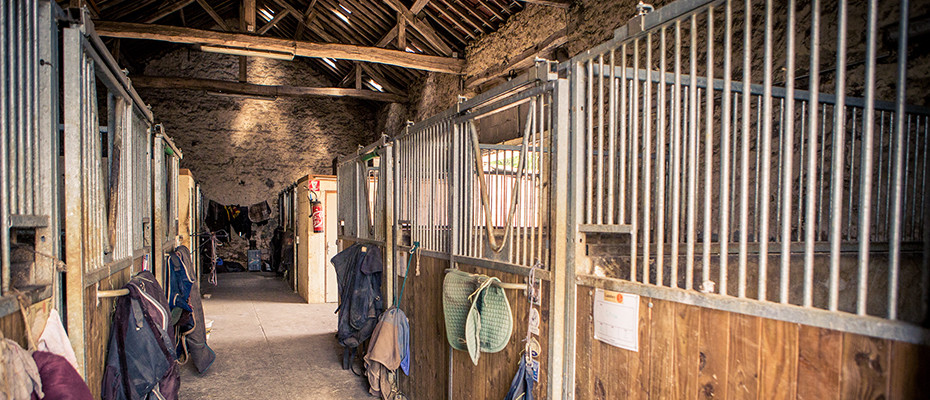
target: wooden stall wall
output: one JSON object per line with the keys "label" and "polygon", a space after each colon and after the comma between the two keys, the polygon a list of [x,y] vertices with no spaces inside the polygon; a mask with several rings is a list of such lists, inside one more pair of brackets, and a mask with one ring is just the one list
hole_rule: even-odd
{"label": "wooden stall wall", "polygon": [[594,287],[579,286],[577,295],[576,366],[576,399],[664,399],[691,398],[711,399],[930,399],[930,348],[915,345],[769,319],[642,297],[640,307],[639,352],[630,352],[593,339],[593,309]]}
{"label": "wooden stall wall", "polygon": [[[309,275],[310,245],[309,236],[312,229],[311,225],[310,214],[310,201],[308,195],[308,187],[309,177],[305,177],[298,181],[295,192],[297,197],[295,232],[296,241],[295,245],[296,263],[294,267],[293,280],[294,287],[297,292],[304,301],[309,301]],[[346,244],[346,247],[351,246],[351,244]]]}
{"label": "wooden stall wall", "polygon": [[[101,386],[105,367],[107,350],[116,298],[102,298],[97,301],[97,288],[95,284],[84,289],[85,315],[85,359],[86,373],[85,380],[95,398],[99,398],[101,393]],[[99,286],[100,290],[120,289],[129,281],[131,272],[130,268],[126,268],[100,281]],[[141,259],[137,259],[133,270],[141,270]]]}
{"label": "wooden stall wall", "polygon": [[[28,344],[23,316],[21,312],[17,311],[0,318],[0,331],[4,338],[14,340],[23,348],[28,349]],[[31,322],[30,327],[33,339],[37,340],[43,330],[52,306],[52,299],[45,299],[34,304],[26,308],[27,315],[26,319]]]}
{"label": "wooden stall wall", "polygon": [[[410,320],[412,352],[410,376],[400,378],[401,390],[412,399],[447,399],[448,390],[449,346],[446,339],[445,325],[442,306],[442,283],[446,270],[450,265],[448,261],[429,257],[421,256],[419,267],[415,258],[410,267],[410,273],[401,306]],[[514,329],[509,345],[499,353],[482,353],[477,366],[473,364],[467,352],[452,351],[453,398],[457,400],[504,398],[517,369],[527,328],[528,300],[522,290],[508,290],[507,294],[514,317]],[[544,281],[542,303],[539,307],[541,318],[539,341],[542,349],[540,357],[540,380],[534,388],[534,398],[541,399],[545,398],[548,379],[545,373],[547,369],[549,312],[548,283]],[[459,264],[460,269],[467,272],[484,274],[500,278],[503,282],[518,283],[526,281],[523,276]],[[399,276],[398,285],[403,281]]]}

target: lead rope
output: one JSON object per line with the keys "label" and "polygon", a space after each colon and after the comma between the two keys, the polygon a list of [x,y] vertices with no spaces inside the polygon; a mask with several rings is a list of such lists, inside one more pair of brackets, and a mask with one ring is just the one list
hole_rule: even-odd
{"label": "lead rope", "polygon": [[512,230],[516,212],[516,207],[520,194],[521,184],[527,163],[526,156],[528,149],[528,138],[531,132],[531,121],[535,113],[536,101],[534,97],[530,102],[519,162],[517,178],[514,182],[511,191],[511,200],[510,209],[505,224],[505,229],[502,241],[498,243],[496,237],[493,233],[493,226],[488,189],[485,179],[484,168],[481,158],[481,153],[477,130],[473,120],[469,120],[468,124],[470,128],[477,174],[479,183],[482,206],[485,212],[485,220],[490,249],[496,253],[500,253],[505,246]]}
{"label": "lead rope", "polygon": [[400,309],[401,300],[403,299],[403,294],[406,284],[408,278],[410,273],[410,267],[413,256],[416,251],[417,259],[417,267],[419,270],[419,253],[418,251],[420,244],[419,242],[414,242],[412,247],[409,252],[408,259],[401,290],[400,291],[395,299],[394,303],[396,308]]}

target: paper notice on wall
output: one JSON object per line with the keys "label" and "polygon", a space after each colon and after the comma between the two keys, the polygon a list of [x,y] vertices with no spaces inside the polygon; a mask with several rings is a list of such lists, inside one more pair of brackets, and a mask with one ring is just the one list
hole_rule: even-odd
{"label": "paper notice on wall", "polygon": [[598,340],[620,348],[638,352],[638,332],[640,299],[638,295],[614,292],[596,288],[593,311],[594,327],[594,337]]}

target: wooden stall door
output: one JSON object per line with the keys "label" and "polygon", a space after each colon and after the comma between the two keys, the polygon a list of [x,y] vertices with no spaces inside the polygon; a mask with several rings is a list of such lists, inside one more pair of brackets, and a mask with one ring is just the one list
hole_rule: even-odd
{"label": "wooden stall door", "polygon": [[338,234],[337,229],[337,212],[338,208],[337,201],[338,196],[336,191],[326,191],[324,200],[325,236],[325,258],[324,262],[325,280],[325,302],[330,303],[334,303],[338,301],[338,289],[335,270],[329,261],[338,253],[337,238]]}

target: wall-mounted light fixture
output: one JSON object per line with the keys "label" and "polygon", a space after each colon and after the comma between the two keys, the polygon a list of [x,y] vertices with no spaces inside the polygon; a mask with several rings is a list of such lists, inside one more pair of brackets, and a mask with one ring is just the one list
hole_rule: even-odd
{"label": "wall-mounted light fixture", "polygon": [[293,53],[262,50],[255,50],[240,48],[222,46],[206,45],[201,45],[200,48],[203,52],[207,52],[243,56],[247,56],[262,57],[283,60],[293,60],[295,56]]}
{"label": "wall-mounted light fixture", "polygon": [[267,101],[274,101],[278,98],[274,96],[267,96],[251,94],[235,93],[224,92],[214,91],[206,91],[207,94],[212,95],[226,97],[241,99],[247,99]]}

